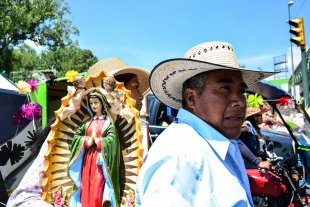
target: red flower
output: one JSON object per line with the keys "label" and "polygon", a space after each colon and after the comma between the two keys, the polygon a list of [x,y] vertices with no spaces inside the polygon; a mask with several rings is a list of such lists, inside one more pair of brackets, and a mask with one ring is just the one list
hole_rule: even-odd
{"label": "red flower", "polygon": [[280,105],[281,106],[285,106],[289,104],[291,100],[291,98],[287,97],[284,97],[280,98],[277,100]]}

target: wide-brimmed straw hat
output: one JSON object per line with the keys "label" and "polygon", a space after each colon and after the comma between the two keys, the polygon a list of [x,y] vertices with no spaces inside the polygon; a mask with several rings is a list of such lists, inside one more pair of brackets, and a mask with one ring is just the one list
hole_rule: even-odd
{"label": "wide-brimmed straw hat", "polygon": [[144,95],[147,95],[150,91],[149,82],[149,78],[150,72],[145,69],[137,67],[132,66],[128,66],[125,62],[118,58],[108,58],[100,61],[96,63],[91,67],[89,68],[88,73],[94,75],[98,74],[101,70],[103,70],[110,75],[116,76],[122,74],[131,73],[135,74],[138,78],[140,85],[139,90],[140,88],[140,92]]}
{"label": "wide-brimmed straw hat", "polygon": [[246,110],[246,117],[249,117],[256,114],[262,113],[261,109],[259,108],[248,107]]}
{"label": "wide-brimmed straw hat", "polygon": [[224,42],[206,42],[198,45],[189,50],[185,55],[184,58],[170,59],[162,62],[155,66],[150,75],[150,87],[155,96],[162,102],[172,108],[177,109],[182,108],[182,84],[188,79],[200,73],[213,70],[224,69],[241,71],[243,79],[248,86],[258,81],[266,78],[275,74],[274,72],[254,71],[239,67],[234,50],[231,44]]}

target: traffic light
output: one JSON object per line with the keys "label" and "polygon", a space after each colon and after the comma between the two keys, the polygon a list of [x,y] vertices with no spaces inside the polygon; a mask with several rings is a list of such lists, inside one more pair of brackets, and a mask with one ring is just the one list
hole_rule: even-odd
{"label": "traffic light", "polygon": [[306,49],[305,33],[304,29],[304,25],[303,18],[297,18],[299,19],[295,19],[289,20],[289,24],[294,27],[296,28],[290,28],[290,33],[295,35],[296,37],[291,38],[290,41],[296,44],[302,48],[300,49]]}

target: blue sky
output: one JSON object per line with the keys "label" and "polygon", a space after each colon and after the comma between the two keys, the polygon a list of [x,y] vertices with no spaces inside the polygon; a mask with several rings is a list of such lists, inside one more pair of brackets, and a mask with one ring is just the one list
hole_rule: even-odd
{"label": "blue sky", "polygon": [[[67,16],[80,31],[80,35],[75,37],[79,42],[81,48],[91,50],[99,60],[111,57],[119,57],[129,65],[141,67],[151,71],[155,65],[166,59],[183,57],[187,50],[198,44],[209,41],[223,41],[231,43],[235,50],[239,64],[245,65],[249,69],[258,70],[258,67],[268,71],[274,71],[274,57],[287,54],[289,72],[291,73],[290,37],[289,26],[286,22],[288,18],[288,0],[282,0],[193,0],[189,1],[179,0],[72,0],[66,0],[71,8],[71,14]],[[306,37],[310,45],[310,2],[306,0],[296,0],[290,8],[291,19],[304,17]],[[300,48],[293,44],[294,62],[295,68],[300,61]]]}

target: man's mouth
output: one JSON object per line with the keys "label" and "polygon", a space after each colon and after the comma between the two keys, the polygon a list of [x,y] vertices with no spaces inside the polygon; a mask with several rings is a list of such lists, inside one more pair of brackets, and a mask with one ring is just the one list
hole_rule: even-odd
{"label": "man's mouth", "polygon": [[242,120],[243,117],[239,115],[241,114],[236,115],[238,114],[234,115],[231,115],[225,118],[232,121],[238,121]]}

